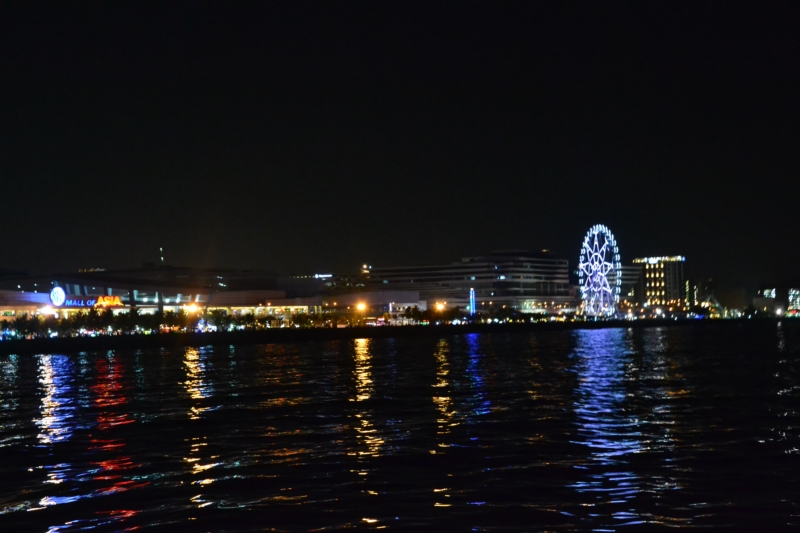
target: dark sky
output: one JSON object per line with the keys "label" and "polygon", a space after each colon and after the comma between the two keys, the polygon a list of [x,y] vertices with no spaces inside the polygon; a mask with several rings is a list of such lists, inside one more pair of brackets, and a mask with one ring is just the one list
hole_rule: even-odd
{"label": "dark sky", "polygon": [[354,270],[363,262],[379,265],[440,263],[503,248],[549,248],[576,263],[583,235],[595,223],[607,224],[617,236],[624,262],[641,255],[685,254],[690,276],[714,277],[722,287],[752,286],[766,280],[800,277],[797,236],[800,147],[799,22],[797,3],[738,2],[291,2],[114,2],[4,3],[0,13],[0,174],[3,225],[0,267],[45,272],[91,267],[133,267],[155,259],[162,245],[171,264],[271,268],[288,273]]}

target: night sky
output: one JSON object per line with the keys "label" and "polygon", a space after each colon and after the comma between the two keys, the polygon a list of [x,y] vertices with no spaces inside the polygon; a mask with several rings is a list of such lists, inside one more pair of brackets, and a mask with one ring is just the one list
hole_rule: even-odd
{"label": "night sky", "polygon": [[550,249],[576,264],[584,233],[595,223],[607,224],[617,237],[624,264],[641,255],[686,255],[689,276],[716,279],[720,287],[753,287],[763,281],[800,278],[797,235],[800,146],[799,3],[675,2],[291,2],[58,2],[5,2],[0,9],[0,192],[3,222],[0,267],[49,272],[91,267],[132,268],[157,260],[159,246],[174,265],[268,268],[286,273],[351,272],[366,261],[374,266],[443,263],[504,248]]}

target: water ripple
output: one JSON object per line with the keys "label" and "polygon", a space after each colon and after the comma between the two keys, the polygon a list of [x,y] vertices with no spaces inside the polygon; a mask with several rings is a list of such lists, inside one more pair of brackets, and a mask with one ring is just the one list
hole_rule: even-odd
{"label": "water ripple", "polygon": [[665,527],[734,527],[756,530],[796,528],[800,514],[800,451],[800,328],[792,322],[736,328],[705,327],[596,330],[523,334],[449,336],[436,339],[374,339],[273,346],[237,346],[0,358],[0,530],[124,531],[147,527],[196,531],[330,531],[374,529],[449,531],[611,531]]}

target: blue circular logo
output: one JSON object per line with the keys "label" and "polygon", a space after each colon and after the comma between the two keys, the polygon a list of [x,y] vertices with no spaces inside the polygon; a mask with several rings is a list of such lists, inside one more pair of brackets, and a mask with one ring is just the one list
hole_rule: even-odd
{"label": "blue circular logo", "polygon": [[52,304],[57,307],[62,305],[65,301],[66,297],[65,292],[62,287],[56,287],[51,290],[50,295],[50,299]]}

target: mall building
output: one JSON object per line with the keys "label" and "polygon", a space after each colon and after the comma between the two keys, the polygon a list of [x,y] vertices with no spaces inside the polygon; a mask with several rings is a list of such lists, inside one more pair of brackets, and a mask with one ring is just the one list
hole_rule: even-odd
{"label": "mall building", "polygon": [[559,258],[547,250],[532,252],[521,250],[494,251],[485,256],[463,258],[459,261],[444,265],[420,266],[380,267],[368,269],[364,274],[368,279],[368,286],[375,290],[416,290],[429,307],[442,303],[449,307],[465,307],[469,305],[470,290],[474,290],[476,310],[490,306],[509,306],[523,312],[543,312],[574,311],[580,303],[579,291],[576,286],[570,284],[568,260]]}
{"label": "mall building", "polygon": [[62,317],[91,309],[111,309],[116,313],[124,313],[135,307],[141,314],[183,310],[190,312],[222,310],[229,314],[244,314],[288,316],[297,313],[352,312],[358,305],[371,313],[380,313],[407,306],[424,306],[417,291],[378,291],[347,293],[329,296],[322,291],[298,290],[279,288],[279,277],[272,271],[228,269],[202,269],[146,264],[140,269],[112,270],[93,269],[67,274],[56,274],[48,276],[26,276],[20,273],[0,277],[0,319],[7,320],[24,313]]}

